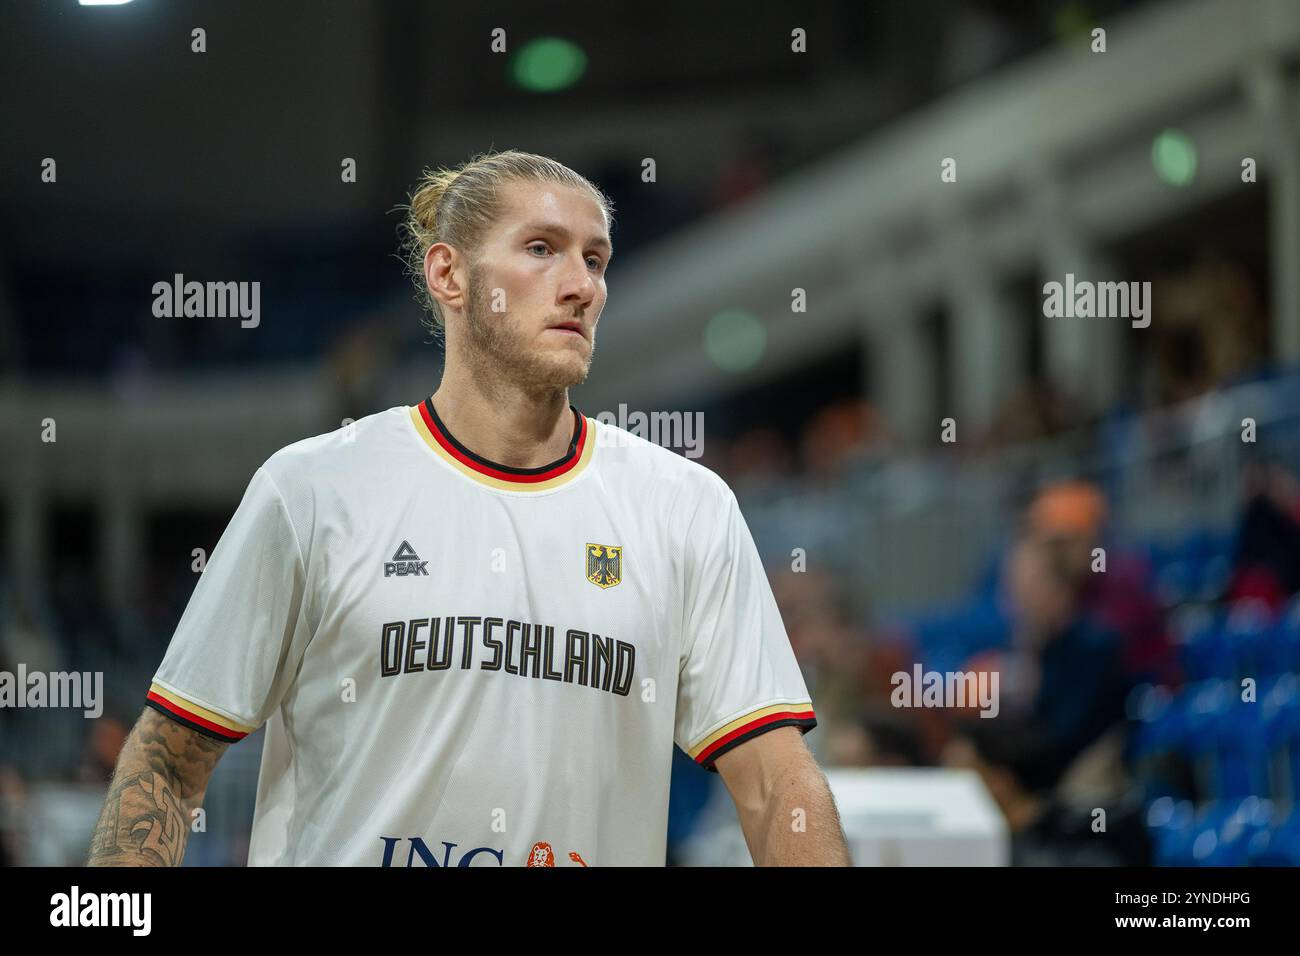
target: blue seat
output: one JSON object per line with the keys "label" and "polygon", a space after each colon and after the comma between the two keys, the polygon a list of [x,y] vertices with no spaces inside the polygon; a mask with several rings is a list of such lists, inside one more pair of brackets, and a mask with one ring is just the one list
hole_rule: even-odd
{"label": "blue seat", "polygon": [[1270,641],[1263,651],[1261,667],[1266,674],[1277,675],[1300,671],[1300,598],[1296,598],[1279,618],[1270,637]]}
{"label": "blue seat", "polygon": [[1184,861],[1190,860],[1192,843],[1194,835],[1195,814],[1193,804],[1187,800],[1179,800],[1169,796],[1161,796],[1147,806],[1145,821],[1147,831],[1152,843],[1154,863],[1158,866],[1190,865]]}
{"label": "blue seat", "polygon": [[1135,722],[1133,749],[1134,756],[1139,758],[1174,753],[1182,748],[1185,735],[1185,714],[1178,697],[1174,696],[1167,687],[1147,684],[1135,689],[1130,695],[1127,708],[1129,717]]}
{"label": "blue seat", "polygon": [[1248,848],[1248,863],[1255,866],[1284,866],[1291,867],[1300,866],[1300,806],[1295,806],[1286,817],[1275,816],[1273,823],[1268,829],[1253,833]]}
{"label": "blue seat", "polygon": [[1158,590],[1167,604],[1174,605],[1193,600],[1211,600],[1221,595],[1229,580],[1233,539],[1233,534],[1206,529],[1198,529],[1173,542],[1148,542],[1141,550],[1145,552],[1155,573]]}
{"label": "blue seat", "polygon": [[1213,800],[1227,800],[1269,795],[1269,752],[1263,708],[1259,703],[1242,703],[1240,685],[1234,681],[1212,681],[1199,682],[1186,690],[1184,749],[1200,773],[1199,783],[1201,790]]}
{"label": "blue seat", "polygon": [[1175,557],[1157,568],[1155,572],[1156,588],[1160,598],[1166,605],[1178,605],[1193,599],[1199,588],[1199,577],[1196,567],[1189,561]]}
{"label": "blue seat", "polygon": [[1184,698],[1173,694],[1167,687],[1147,684],[1134,689],[1127,699],[1126,710],[1133,729],[1129,737],[1128,754],[1148,800],[1159,797],[1186,798],[1194,795],[1187,792],[1184,776],[1180,773],[1180,758],[1186,747],[1187,721]]}
{"label": "blue seat", "polygon": [[1010,628],[1000,608],[994,601],[981,600],[961,604],[936,612],[914,618],[910,626],[918,651],[918,657],[927,668],[942,671],[959,670],[970,657],[983,650],[1007,645]]}
{"label": "blue seat", "polygon": [[1223,652],[1230,669],[1218,676],[1238,678],[1249,676],[1258,678],[1264,673],[1263,666],[1277,629],[1272,613],[1264,605],[1254,601],[1241,601],[1229,609],[1220,638],[1224,645]]}
{"label": "blue seat", "polygon": [[1155,863],[1162,866],[1242,866],[1251,864],[1252,856],[1261,853],[1261,834],[1271,834],[1274,827],[1274,807],[1270,801],[1252,796],[1238,800],[1212,801],[1194,811],[1189,802],[1153,803],[1148,810],[1147,823],[1155,851]]}
{"label": "blue seat", "polygon": [[1274,795],[1277,800],[1300,804],[1300,680],[1294,672],[1271,680],[1261,688],[1260,701],[1265,742],[1271,760],[1276,768],[1271,776],[1285,791]]}

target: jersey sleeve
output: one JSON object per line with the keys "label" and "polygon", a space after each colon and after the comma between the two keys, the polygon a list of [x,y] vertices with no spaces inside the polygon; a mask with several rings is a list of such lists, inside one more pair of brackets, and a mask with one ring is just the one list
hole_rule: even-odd
{"label": "jersey sleeve", "polygon": [[684,633],[675,722],[675,743],[701,766],[716,773],[715,758],[746,741],[778,727],[797,726],[804,734],[817,725],[813,707],[758,553],[732,491],[719,481],[699,506],[686,534]]}
{"label": "jersey sleeve", "polygon": [[254,474],[239,505],[201,573],[146,697],[147,705],[201,734],[226,742],[236,742],[263,724],[281,701],[302,656],[309,633],[303,615],[306,567],[298,538],[276,484],[264,466]]}

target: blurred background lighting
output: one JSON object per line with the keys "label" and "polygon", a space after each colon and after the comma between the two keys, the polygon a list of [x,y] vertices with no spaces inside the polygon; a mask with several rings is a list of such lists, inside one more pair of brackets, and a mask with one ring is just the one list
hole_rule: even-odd
{"label": "blurred background lighting", "polygon": [[706,353],[714,364],[727,371],[740,372],[753,368],[761,360],[766,344],[766,331],[761,321],[749,313],[741,310],[728,310],[717,314],[707,323],[704,333],[704,345]]}
{"label": "blurred background lighting", "polygon": [[571,41],[555,37],[543,37],[528,41],[519,50],[512,63],[513,80],[522,88],[536,92],[553,92],[569,88],[575,84],[585,71],[587,58],[583,50]]}
{"label": "blurred background lighting", "polygon": [[1164,131],[1157,136],[1152,145],[1152,161],[1158,175],[1166,182],[1175,186],[1185,186],[1190,184],[1195,175],[1197,164],[1197,154],[1195,146],[1189,137],[1179,131],[1170,129]]}

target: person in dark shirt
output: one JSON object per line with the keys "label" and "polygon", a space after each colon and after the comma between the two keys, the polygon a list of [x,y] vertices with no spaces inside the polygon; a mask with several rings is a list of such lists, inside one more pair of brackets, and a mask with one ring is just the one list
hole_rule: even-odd
{"label": "person in dark shirt", "polygon": [[1251,463],[1244,476],[1245,503],[1239,522],[1226,597],[1230,602],[1252,598],[1262,600],[1275,611],[1281,608],[1290,596],[1300,591],[1300,483],[1289,470],[1275,462]]}
{"label": "person in dark shirt", "polygon": [[1082,602],[1086,583],[1069,559],[1068,545],[1054,538],[1024,537],[1015,546],[1008,560],[1008,585],[1016,619],[1012,651],[972,661],[972,669],[998,669],[1000,673],[1001,707],[997,719],[972,721],[965,732],[983,761],[1009,770],[1021,788],[1033,793],[1050,790],[1077,756],[1123,718],[1128,683],[1122,667],[1120,637],[1104,625]]}
{"label": "person in dark shirt", "polygon": [[[1126,697],[1136,678],[1129,659],[1131,637],[1115,628],[1100,595],[1107,590],[1097,579],[1118,569],[1100,570],[1093,557],[1101,527],[1100,498],[1083,485],[1041,494],[1029,511],[1023,528],[1007,557],[1003,582],[1011,610],[1012,636],[1009,649],[983,654],[968,662],[964,669],[999,673],[999,710],[996,717],[965,720],[943,751],[943,763],[977,770],[1006,816],[1012,832],[1013,860],[1024,863],[1142,863],[1146,852],[1136,819],[1128,806],[1128,789],[1123,760]],[[1107,806],[1112,840],[1091,840],[1094,810]]]}

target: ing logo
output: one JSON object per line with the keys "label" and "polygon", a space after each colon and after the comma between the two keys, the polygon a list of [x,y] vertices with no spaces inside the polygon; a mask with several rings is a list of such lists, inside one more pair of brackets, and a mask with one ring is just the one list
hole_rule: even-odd
{"label": "ing logo", "polygon": [[[544,841],[535,843],[529,855],[524,867],[555,867],[555,854],[550,844]],[[588,866],[577,851],[571,851],[569,855],[570,860],[584,867]]]}

